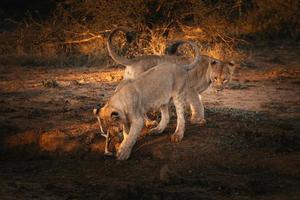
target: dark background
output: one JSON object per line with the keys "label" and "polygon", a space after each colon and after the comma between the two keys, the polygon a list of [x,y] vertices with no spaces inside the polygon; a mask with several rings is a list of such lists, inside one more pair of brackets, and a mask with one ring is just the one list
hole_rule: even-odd
{"label": "dark background", "polygon": [[2,0],[0,4],[1,5],[0,14],[2,20],[6,18],[11,18],[15,20],[20,20],[24,17],[30,13],[35,17],[39,17],[46,18],[55,7],[58,1],[59,0]]}

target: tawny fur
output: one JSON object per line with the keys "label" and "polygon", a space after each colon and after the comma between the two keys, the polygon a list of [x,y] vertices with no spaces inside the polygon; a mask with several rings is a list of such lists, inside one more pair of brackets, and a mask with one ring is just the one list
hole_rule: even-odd
{"label": "tawny fur", "polygon": [[[114,126],[119,127],[123,126],[123,140],[117,150],[117,159],[121,160],[125,160],[129,158],[132,149],[139,135],[144,124],[143,117],[150,109],[155,109],[160,108],[162,113],[162,119],[155,130],[160,132],[165,129],[169,121],[168,105],[171,99],[173,100],[176,110],[177,118],[177,126],[175,132],[170,139],[174,142],[178,142],[181,141],[184,135],[185,126],[184,111],[184,105],[186,100],[187,82],[188,72],[180,65],[172,63],[164,63],[156,66],[145,72],[140,74],[140,76],[124,85],[114,94],[100,111],[99,115],[104,131]],[[157,79],[162,74],[169,74],[163,79]]]}
{"label": "tawny fur", "polygon": [[[204,91],[212,84],[216,89],[221,90],[226,85],[230,82],[235,66],[234,62],[225,62],[212,58],[208,56],[202,56],[196,67],[188,73],[189,75],[189,87],[187,92],[188,96],[188,101],[192,112],[191,119],[191,123],[198,123],[203,126],[206,122],[204,115],[204,109],[203,104],[201,98],[201,93]],[[175,56],[174,53],[176,53],[178,46],[185,43],[184,41],[178,41],[167,47],[166,52],[169,55],[149,55],[136,57],[132,59],[128,59],[124,57],[119,56],[113,49],[112,44],[112,38],[118,31],[122,31],[126,34],[132,31],[128,28],[124,27],[118,27],[111,32],[108,38],[107,45],[110,56],[112,57],[114,61],[126,67],[124,75],[124,81],[121,82],[118,87],[117,90],[127,83],[127,81],[139,77],[139,74],[161,63],[166,62],[181,64],[186,64],[191,62],[190,58]],[[163,76],[165,77],[169,74],[162,74],[156,78],[159,79]],[[145,117],[146,121],[150,124],[148,119]]]}

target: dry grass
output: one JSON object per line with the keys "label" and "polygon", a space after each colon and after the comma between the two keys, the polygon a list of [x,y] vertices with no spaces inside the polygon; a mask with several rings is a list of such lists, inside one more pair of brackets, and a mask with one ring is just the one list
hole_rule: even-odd
{"label": "dry grass", "polygon": [[134,46],[124,45],[124,41],[118,40],[120,52],[132,56],[139,54],[163,54],[165,48],[168,41],[176,39],[187,39],[195,41],[199,44],[203,53],[220,59],[231,59],[240,60],[245,56],[237,49],[237,45],[244,42],[242,39],[249,36],[262,38],[283,37],[298,38],[299,32],[299,7],[296,1],[275,0],[270,4],[268,0],[250,1],[232,1],[232,3],[205,3],[193,0],[185,0],[181,3],[176,1],[157,1],[145,2],[141,0],[135,1],[123,1],[121,5],[117,0],[106,2],[93,0],[89,1],[82,1],[66,0],[59,3],[48,20],[39,21],[29,16],[21,22],[8,21],[15,27],[13,31],[4,31],[0,33],[0,52],[2,64],[40,65],[77,66],[109,65],[111,61],[107,53],[105,43],[108,32],[117,25],[123,25],[132,27],[139,31],[140,35]]}

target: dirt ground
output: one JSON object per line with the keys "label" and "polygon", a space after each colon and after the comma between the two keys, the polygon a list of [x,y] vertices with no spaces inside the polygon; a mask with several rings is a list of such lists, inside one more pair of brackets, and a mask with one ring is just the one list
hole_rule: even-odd
{"label": "dirt ground", "polygon": [[[104,139],[99,136],[98,123],[91,113],[94,107],[103,105],[112,94],[116,86],[122,78],[122,68],[111,68],[103,70],[96,68],[76,68],[71,66],[62,68],[21,66],[0,66],[0,143],[0,199],[156,199],[268,199],[273,200],[300,199],[300,45],[281,44],[266,47],[258,45],[236,71],[233,81],[229,88],[218,94],[210,89],[203,94],[208,123],[204,128],[187,122],[185,137],[181,143],[176,144],[170,143],[170,135],[175,129],[176,122],[174,113],[170,124],[165,132],[158,136],[142,136],[135,146],[130,159],[122,162],[103,155],[104,147]],[[186,120],[190,119],[188,110]]]}

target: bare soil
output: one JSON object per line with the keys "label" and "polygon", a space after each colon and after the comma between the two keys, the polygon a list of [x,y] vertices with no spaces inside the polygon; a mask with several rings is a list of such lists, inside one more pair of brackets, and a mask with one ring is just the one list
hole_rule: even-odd
{"label": "bare soil", "polygon": [[[203,94],[208,124],[204,127],[187,123],[185,137],[181,143],[175,144],[170,142],[170,136],[175,129],[176,122],[174,113],[170,124],[165,132],[158,136],[142,136],[135,146],[130,160],[121,162],[103,155],[105,141],[99,136],[98,123],[91,113],[94,107],[103,105],[112,94],[116,86],[122,78],[123,68],[106,69],[66,67],[62,68],[21,66],[0,66],[0,143],[0,199],[174,199],[290,199],[300,199],[300,52],[299,45],[290,46],[283,44],[270,47],[256,47],[251,56],[237,69],[233,82],[229,88],[217,94],[211,88]],[[187,111],[187,122],[190,117]]]}

